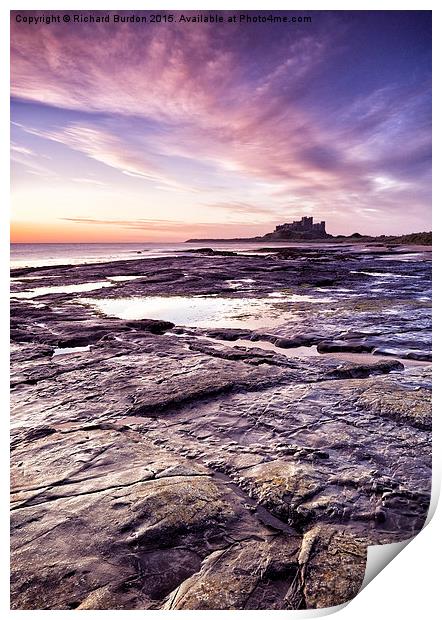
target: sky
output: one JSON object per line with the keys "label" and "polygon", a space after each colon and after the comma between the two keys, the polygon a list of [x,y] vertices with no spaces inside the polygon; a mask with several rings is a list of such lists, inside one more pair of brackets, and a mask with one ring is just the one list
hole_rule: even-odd
{"label": "sky", "polygon": [[[30,24],[17,19],[51,13],[16,11],[11,13],[11,144],[12,208],[11,237],[12,242],[101,242],[183,241],[191,237],[244,237],[265,234],[279,224],[310,216],[325,221],[330,234],[401,234],[431,229],[431,11],[352,11],[272,12],[276,15],[311,17],[311,23],[228,23],[227,18],[241,13],[219,11],[223,24],[178,22],[181,12],[176,11],[174,23],[111,23],[84,23],[70,23]],[[97,11],[82,11],[83,15],[107,15]],[[186,11],[186,17],[202,14]],[[124,17],[134,12],[117,12]]]}

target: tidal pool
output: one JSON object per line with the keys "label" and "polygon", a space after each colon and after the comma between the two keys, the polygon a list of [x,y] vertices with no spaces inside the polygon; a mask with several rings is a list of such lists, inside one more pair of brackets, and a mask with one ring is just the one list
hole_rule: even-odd
{"label": "tidal pool", "polygon": [[252,349],[256,348],[288,357],[294,358],[303,357],[320,356],[321,354],[317,350],[316,345],[295,347],[290,349],[281,348],[270,342],[260,340],[254,341],[239,339],[235,341],[222,341],[218,339],[205,337],[205,339],[223,346],[236,347],[242,347],[248,349]]}
{"label": "tidal pool", "polygon": [[107,276],[107,279],[115,282],[135,280],[144,277],[141,275],[130,275],[126,276],[122,275],[123,276]]}
{"label": "tidal pool", "polygon": [[215,297],[156,296],[144,298],[90,299],[83,298],[83,302],[91,305],[109,316],[127,320],[154,319],[170,321],[178,325],[201,327],[221,326],[226,327],[242,327],[252,329],[280,324],[293,319],[297,308],[297,303],[315,302],[324,301],[307,296],[294,295],[281,298],[243,298],[239,299]]}
{"label": "tidal pool", "polygon": [[48,294],[67,293],[86,292],[110,286],[113,286],[113,282],[103,281],[101,282],[85,283],[81,284],[65,285],[45,287],[40,287],[26,291],[15,293],[11,293],[11,297],[16,298],[32,299],[32,298]]}
{"label": "tidal pool", "polygon": [[228,288],[237,289],[242,287],[245,285],[252,284],[256,281],[255,280],[251,278],[244,278],[240,279],[236,279],[226,280],[226,284],[230,287]]}
{"label": "tidal pool", "polygon": [[69,354],[74,354],[82,352],[86,352],[90,351],[90,345],[85,345],[87,346],[70,347],[60,348],[55,348],[52,357]]}
{"label": "tidal pool", "polygon": [[355,274],[362,274],[372,276],[372,277],[389,278],[393,277],[394,278],[409,278],[418,279],[421,277],[416,275],[411,275],[399,274],[387,272],[380,272],[358,271],[350,271],[350,273]]}

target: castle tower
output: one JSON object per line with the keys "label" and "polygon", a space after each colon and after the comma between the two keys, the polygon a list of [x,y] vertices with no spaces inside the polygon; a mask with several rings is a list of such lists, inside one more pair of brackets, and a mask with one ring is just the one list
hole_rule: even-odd
{"label": "castle tower", "polygon": [[301,221],[302,227],[305,230],[311,230],[313,225],[313,217],[310,217],[304,216]]}

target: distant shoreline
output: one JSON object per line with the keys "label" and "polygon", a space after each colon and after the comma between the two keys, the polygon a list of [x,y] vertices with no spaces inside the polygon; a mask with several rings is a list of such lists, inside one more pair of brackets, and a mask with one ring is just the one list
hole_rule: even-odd
{"label": "distant shoreline", "polygon": [[316,243],[343,243],[347,242],[358,243],[376,243],[400,245],[401,244],[426,245],[432,245],[432,231],[427,232],[421,232],[398,236],[386,236],[384,235],[375,237],[366,235],[355,234],[350,236],[330,236],[326,238],[308,239],[303,238],[295,239],[288,239],[265,237],[241,238],[220,239],[212,238],[200,238],[187,240],[183,243],[279,243],[303,243],[307,244]]}

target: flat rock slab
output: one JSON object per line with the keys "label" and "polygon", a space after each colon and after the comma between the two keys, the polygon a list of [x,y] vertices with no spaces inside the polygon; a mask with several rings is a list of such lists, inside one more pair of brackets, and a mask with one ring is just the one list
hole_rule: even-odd
{"label": "flat rock slab", "polygon": [[[249,257],[229,253],[194,252],[177,258],[121,261],[115,263],[16,270],[13,291],[30,295],[52,278],[60,285],[83,284],[121,276],[140,276],[93,291],[97,298],[213,294],[246,298],[281,293],[276,308],[292,318],[267,329],[198,328],[157,319],[128,320],[99,313],[76,292],[17,297],[12,303],[11,391],[12,607],[16,609],[299,609],[328,607],[347,602],[357,593],[364,578],[367,546],[405,540],[420,532],[426,517],[431,493],[431,381],[429,355],[428,263],[415,261],[410,279],[410,264],[387,252],[377,257],[358,250],[281,250],[274,255]],[[303,293],[311,301],[292,304],[286,296]],[[378,347],[388,351],[380,357],[368,353]]]}

